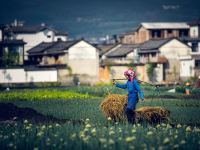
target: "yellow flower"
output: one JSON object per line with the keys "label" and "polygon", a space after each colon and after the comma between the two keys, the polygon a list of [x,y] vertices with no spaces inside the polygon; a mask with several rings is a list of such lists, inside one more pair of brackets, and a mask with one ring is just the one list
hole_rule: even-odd
{"label": "yellow flower", "polygon": [[39,137],[43,135],[43,132],[39,132],[38,131],[37,136],[39,136]]}
{"label": "yellow flower", "polygon": [[73,133],[70,138],[73,140],[76,138],[76,133]]}
{"label": "yellow flower", "polygon": [[115,133],[112,129],[109,133],[109,135],[111,135],[115,134]]}
{"label": "yellow flower", "polygon": [[57,123],[56,124],[55,126],[58,127],[61,125]]}
{"label": "yellow flower", "polygon": [[176,143],[173,147],[173,148],[178,149],[179,147],[178,143],[177,145]]}
{"label": "yellow flower", "polygon": [[106,143],[108,141],[104,138],[99,138],[99,141],[102,143]]}
{"label": "yellow flower", "polygon": [[177,128],[181,128],[182,127],[179,123],[177,126]]}
{"label": "yellow flower", "polygon": [[112,120],[111,117],[108,117],[107,120],[110,121]]}
{"label": "yellow flower", "polygon": [[92,126],[90,124],[85,124],[87,125],[84,127],[89,128]]}
{"label": "yellow flower", "polygon": [[43,130],[47,127],[44,125],[40,128]]}
{"label": "yellow flower", "polygon": [[169,144],[170,142],[169,138],[165,138],[163,142],[163,144]]}
{"label": "yellow flower", "polygon": [[109,139],[108,144],[113,145],[115,143],[113,139]]}
{"label": "yellow flower", "polygon": [[8,143],[10,144],[7,146],[12,147],[15,145],[13,143]]}
{"label": "yellow flower", "polygon": [[158,128],[160,127],[160,124],[159,124],[155,127]]}
{"label": "yellow flower", "polygon": [[186,143],[185,139],[184,141],[183,139],[180,143],[181,145],[182,143],[182,145]]}
{"label": "yellow flower", "polygon": [[192,130],[190,126],[189,125],[186,129],[186,132],[191,132]]}
{"label": "yellow flower", "polygon": [[151,131],[147,132],[147,135],[153,135],[153,133],[154,132]]}
{"label": "yellow flower", "polygon": [[173,127],[169,124],[168,123],[166,128],[170,129],[171,128]]}
{"label": "yellow flower", "polygon": [[24,123],[28,123],[28,120],[24,120]]}
{"label": "yellow flower", "polygon": [[96,133],[96,128],[93,128],[91,131],[91,132],[95,137]]}
{"label": "yellow flower", "polygon": [[129,143],[135,140],[137,138],[134,136],[130,137],[126,137],[125,141],[128,143]]}
{"label": "yellow flower", "polygon": [[86,143],[88,143],[89,139],[89,136],[87,136],[83,138],[83,141]]}
{"label": "yellow flower", "polygon": [[132,133],[136,133],[136,129],[132,129],[131,133],[132,131]]}
{"label": "yellow flower", "polygon": [[40,148],[37,147],[33,148],[33,150],[40,150],[38,149]]}

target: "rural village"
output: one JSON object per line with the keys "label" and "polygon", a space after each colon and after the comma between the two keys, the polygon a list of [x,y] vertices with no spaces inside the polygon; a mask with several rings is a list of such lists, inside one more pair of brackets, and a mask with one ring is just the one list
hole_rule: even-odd
{"label": "rural village", "polygon": [[[133,30],[112,35],[106,35],[102,38],[96,37],[97,41],[89,40],[85,37],[77,39],[71,37],[68,31],[64,32],[42,23],[38,25],[26,25],[24,21],[15,20],[11,23],[0,25],[0,150],[111,150],[200,150],[200,19],[188,22],[142,22]],[[169,9],[179,9],[177,5]],[[66,2],[66,6],[71,3]]]}
{"label": "rural village", "polygon": [[115,78],[123,78],[123,71],[131,67],[137,72],[138,79],[159,84],[170,84],[179,83],[186,80],[200,76],[200,20],[195,20],[191,22],[143,22],[133,31],[122,33],[118,35],[107,36],[105,41],[97,43],[92,43],[83,38],[74,40],[71,39],[67,32],[61,32],[49,27],[43,23],[36,26],[28,26],[22,21],[15,20],[13,23],[1,25],[0,30],[0,84],[19,83],[57,82],[66,85],[72,85],[75,78],[80,84],[87,85],[94,85],[101,82],[108,83]]}

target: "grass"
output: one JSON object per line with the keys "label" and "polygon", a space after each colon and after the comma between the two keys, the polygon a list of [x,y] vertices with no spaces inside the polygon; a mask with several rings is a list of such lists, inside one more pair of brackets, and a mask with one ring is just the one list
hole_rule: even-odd
{"label": "grass", "polygon": [[[15,123],[0,122],[0,149],[30,149],[34,150],[45,149],[200,149],[200,103],[199,99],[186,99],[183,94],[173,94],[176,99],[155,97],[154,93],[152,93],[154,89],[150,87],[143,87],[147,100],[143,103],[138,103],[137,107],[150,106],[161,106],[165,107],[171,111],[171,121],[167,124],[150,125],[146,124],[140,125],[141,124],[132,125],[120,123],[115,123],[108,120],[104,117],[99,107],[100,104],[104,98],[108,93],[116,93],[125,94],[126,91],[111,87],[107,86],[103,87],[69,87],[65,89],[27,90],[18,90],[11,92],[0,92],[0,102],[11,102],[20,107],[30,107],[45,115],[52,115],[59,118],[77,120],[84,120],[84,124],[78,124],[66,123],[60,124],[54,123],[38,124],[34,124],[26,120],[23,122],[13,122]],[[169,88],[161,88],[163,96],[169,96],[170,94],[165,91]]]}

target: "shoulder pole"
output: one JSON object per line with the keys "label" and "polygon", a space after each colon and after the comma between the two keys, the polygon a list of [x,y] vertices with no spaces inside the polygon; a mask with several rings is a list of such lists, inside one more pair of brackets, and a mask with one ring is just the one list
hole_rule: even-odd
{"label": "shoulder pole", "polygon": [[[147,82],[140,80],[136,79],[139,81],[137,82],[144,83],[145,83],[152,86],[156,86],[157,88],[157,85]],[[122,79],[119,78],[115,79],[111,79],[114,80],[128,80],[126,79]]]}

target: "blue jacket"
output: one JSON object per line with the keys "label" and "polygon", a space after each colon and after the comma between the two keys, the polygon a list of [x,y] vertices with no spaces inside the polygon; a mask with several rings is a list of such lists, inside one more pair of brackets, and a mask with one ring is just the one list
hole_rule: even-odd
{"label": "blue jacket", "polygon": [[128,89],[128,103],[127,108],[131,109],[135,109],[138,98],[138,92],[140,97],[143,101],[144,99],[144,95],[142,91],[140,90],[140,86],[137,80],[138,79],[134,79],[132,82],[129,80],[124,84],[122,84],[116,83],[116,87],[124,89]]}

